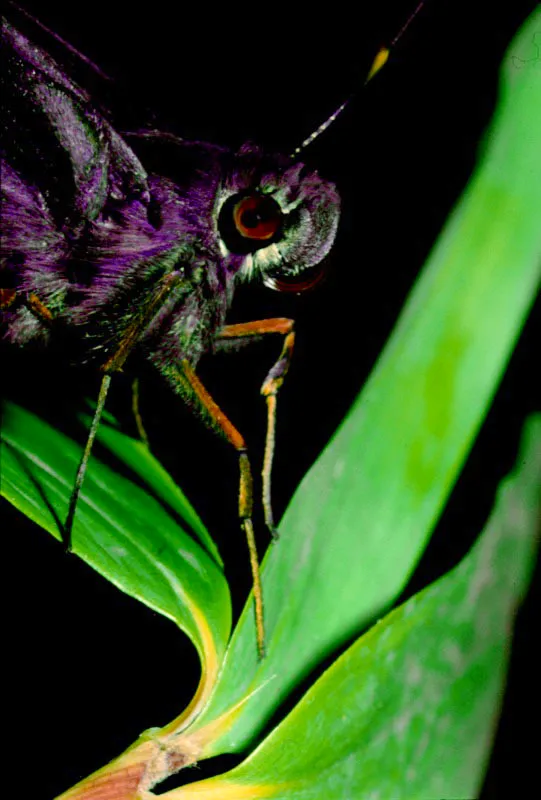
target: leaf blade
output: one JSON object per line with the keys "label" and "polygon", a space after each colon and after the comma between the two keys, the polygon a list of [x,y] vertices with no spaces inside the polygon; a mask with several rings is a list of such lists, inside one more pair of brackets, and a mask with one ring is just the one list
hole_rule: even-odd
{"label": "leaf blade", "polygon": [[541,414],[527,421],[521,452],[514,472],[501,484],[493,512],[478,542],[456,568],[395,610],[363,636],[338,659],[309,690],[293,711],[242,764],[224,775],[164,793],[165,800],[180,800],[194,795],[203,800],[229,796],[251,798],[268,797],[277,800],[310,800],[393,797],[399,800],[423,800],[428,797],[475,797],[479,791],[492,741],[509,655],[508,642],[517,608],[526,593],[541,535]]}
{"label": "leaf blade", "polygon": [[[191,638],[199,652],[207,678],[215,675],[228,638],[231,621],[231,608],[228,588],[222,570],[210,555],[189,534],[189,523],[182,529],[164,506],[153,495],[91,457],[79,503],[73,531],[73,551],[119,588],[169,618]],[[76,444],[21,407],[6,402],[3,409],[1,437],[2,479],[0,491],[6,499],[59,540],[81,451]],[[149,455],[147,468],[154,471],[154,487],[158,487],[162,469]],[[114,435],[119,448],[129,453],[129,442],[121,443],[122,434],[115,431]],[[176,511],[181,515],[183,506],[177,496]],[[171,493],[168,476],[168,481],[163,488],[163,494]]]}
{"label": "leaf blade", "polygon": [[247,605],[233,637],[215,693],[195,726],[203,742],[208,729],[203,755],[240,751],[248,745],[285,696],[320,660],[386,610],[401,591],[422,552],[490,404],[541,282],[541,166],[537,144],[541,137],[541,76],[538,70],[513,72],[512,55],[528,47],[539,16],[534,15],[511,47],[504,66],[500,104],[477,171],[449,221],[411,295],[381,359],[339,431],[300,486],[282,522],[280,541],[271,547],[264,561],[263,576],[269,654],[261,665],[256,659],[251,605]]}

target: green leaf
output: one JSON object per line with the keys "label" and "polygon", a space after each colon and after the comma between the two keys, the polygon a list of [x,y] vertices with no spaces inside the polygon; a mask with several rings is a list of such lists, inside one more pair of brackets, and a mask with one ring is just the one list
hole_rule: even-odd
{"label": "green leaf", "polygon": [[[144,481],[144,482],[171,510],[175,511],[188,527],[193,532],[219,565],[223,568],[223,563],[215,544],[192,505],[171,477],[142,442],[122,434],[115,425],[102,425],[98,428],[97,439],[113,453]],[[88,429],[91,419],[85,415],[81,415]]]}
{"label": "green leaf", "polygon": [[401,592],[423,551],[487,411],[539,287],[541,272],[541,72],[533,68],[516,70],[511,57],[530,51],[533,32],[541,27],[540,13],[532,17],[512,46],[504,66],[499,104],[477,171],[450,218],[419,279],[374,372],[334,438],[300,486],[280,526],[280,540],[271,546],[264,562],[263,579],[268,656],[263,662],[257,661],[252,606],[249,602],[235,631],[218,684],[209,704],[194,726],[204,756],[244,749],[256,736],[287,694],[324,658],[387,610]]}
{"label": "green leaf", "polygon": [[[99,437],[146,482],[146,490],[91,457],[78,505],[73,531],[73,551],[120,589],[174,621],[196,645],[203,663],[204,680],[212,682],[229,636],[231,621],[231,605],[228,587],[221,567],[207,551],[215,552],[215,547],[186,498],[144,446],[104,423]],[[82,448],[26,410],[6,402],[3,411],[1,432],[2,496],[59,540]],[[208,549],[203,548],[189,533],[193,529]]]}
{"label": "green leaf", "polygon": [[523,600],[535,560],[541,514],[541,416],[528,420],[516,471],[500,486],[494,510],[482,536],[457,568],[384,618],[347,650],[306,694],[294,710],[239,767],[219,777],[189,785],[162,795],[165,800],[196,797],[200,800],[236,800],[267,797],[282,800],[349,800],[353,798],[407,800],[445,797],[470,798],[478,795],[491,744],[509,653],[508,642],[518,604]]}

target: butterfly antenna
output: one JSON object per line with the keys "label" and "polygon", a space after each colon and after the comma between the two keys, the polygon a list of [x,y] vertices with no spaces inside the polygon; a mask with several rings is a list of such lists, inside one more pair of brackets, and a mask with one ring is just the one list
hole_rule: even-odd
{"label": "butterfly antenna", "polygon": [[111,77],[102,70],[91,60],[58,34],[50,29],[38,19],[31,14],[24,8],[11,0],[10,5],[14,8],[47,34],[57,41],[63,47],[79,59],[103,79],[107,81],[112,81]]}
{"label": "butterfly antenna", "polygon": [[[391,51],[406,32],[410,25],[422,9],[425,4],[426,0],[421,0],[415,9],[410,15],[388,46],[382,46],[378,51],[371,65],[364,82],[363,86],[366,86],[385,65],[387,62]],[[290,154],[290,158],[296,158],[303,151],[329,127],[342,113],[356,96],[359,90],[357,89],[314,131]]]}

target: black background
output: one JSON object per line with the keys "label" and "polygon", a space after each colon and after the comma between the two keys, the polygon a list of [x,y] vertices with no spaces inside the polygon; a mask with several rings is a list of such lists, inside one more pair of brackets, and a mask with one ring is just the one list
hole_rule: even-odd
{"label": "black background", "polygon": [[[279,518],[299,481],[328,440],[369,373],[395,321],[415,277],[474,166],[479,142],[495,104],[498,66],[509,41],[528,12],[528,5],[432,1],[404,38],[388,66],[309,153],[321,174],[336,181],[343,198],[343,218],[324,286],[300,298],[278,295],[258,286],[242,287],[235,299],[230,320],[292,315],[297,320],[298,350],[279,405],[278,450],[274,473],[274,508]],[[112,87],[95,80],[95,93],[113,112],[119,129],[150,124],[185,136],[235,146],[248,139],[289,152],[359,83],[380,43],[391,39],[412,9],[409,2],[349,4],[334,2],[322,11],[312,4],[273,3],[222,4],[220,12],[204,4],[154,2],[140,6],[95,0],[89,5],[49,2],[28,2],[25,7],[101,66],[113,79]],[[115,589],[3,502],[0,520],[6,552],[4,573],[10,580],[8,599],[10,680],[4,694],[17,700],[5,725],[26,768],[19,774],[22,797],[49,799],[123,750],[144,728],[165,723],[189,701],[198,680],[198,664],[192,647],[168,622]],[[465,553],[489,514],[497,482],[512,468],[524,416],[540,404],[534,390],[534,317],[524,331],[491,411],[435,535],[404,596],[409,595],[451,567]],[[249,565],[235,516],[237,468],[234,455],[202,427],[153,375],[143,376],[142,411],[156,453],[186,491],[219,544],[238,615],[250,586]],[[509,690],[483,797],[508,797],[508,784],[518,774],[533,786],[539,782],[527,722],[539,713],[534,634],[540,599],[534,589],[520,615]],[[205,360],[200,371],[217,399],[246,435],[256,464],[262,453],[265,413],[258,389],[276,351],[276,343],[248,353]],[[6,393],[24,402],[83,440],[85,435],[73,420],[86,395],[96,394],[97,379],[51,361],[38,364],[7,354]],[[119,380],[108,405],[131,432],[128,381]],[[237,759],[224,758],[187,775],[190,781],[232,765]],[[257,516],[262,549],[267,536]]]}

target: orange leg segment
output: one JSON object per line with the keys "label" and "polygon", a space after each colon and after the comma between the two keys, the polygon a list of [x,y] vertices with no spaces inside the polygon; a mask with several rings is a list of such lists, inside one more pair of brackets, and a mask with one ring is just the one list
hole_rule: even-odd
{"label": "orange leg segment", "polygon": [[36,294],[30,293],[25,300],[25,304],[36,317],[46,324],[52,323],[53,319],[53,315],[49,308],[42,302]]}
{"label": "orange leg segment", "polygon": [[278,538],[278,534],[274,524],[271,499],[271,476],[275,445],[277,398],[278,392],[283,383],[291,361],[295,340],[294,321],[287,318],[271,318],[267,319],[228,325],[221,329],[218,334],[217,339],[239,339],[270,334],[278,334],[284,336],[283,346],[279,357],[268,373],[261,388],[261,394],[266,397],[267,411],[267,429],[262,472],[262,500],[266,524],[274,539]]}
{"label": "orange leg segment", "polygon": [[54,318],[53,314],[49,308],[45,305],[35,293],[31,293],[25,294],[13,289],[0,288],[0,310],[5,310],[9,308],[24,306],[29,309],[36,318],[48,325],[52,323]]}
{"label": "orange leg segment", "polygon": [[244,438],[217,404],[196,374],[188,361],[183,360],[178,371],[178,379],[189,401],[196,403],[205,414],[207,421],[211,427],[219,432],[237,451],[239,459],[239,502],[238,511],[241,524],[246,536],[250,559],[253,583],[257,645],[260,658],[265,656],[265,641],[263,600],[259,566],[252,519],[253,495],[252,473]]}
{"label": "orange leg segment", "polygon": [[16,290],[12,289],[0,288],[0,310],[5,310],[11,307],[15,302],[17,298],[17,294]]}

